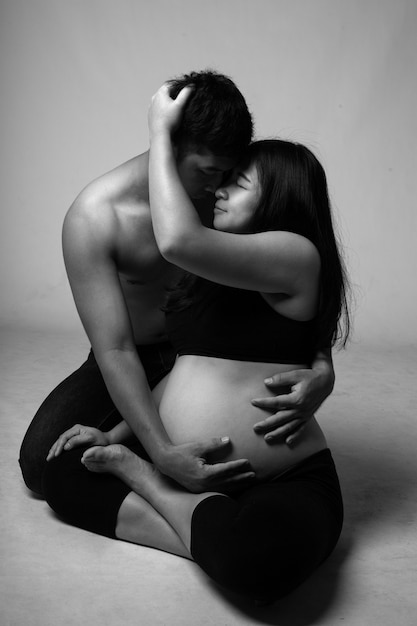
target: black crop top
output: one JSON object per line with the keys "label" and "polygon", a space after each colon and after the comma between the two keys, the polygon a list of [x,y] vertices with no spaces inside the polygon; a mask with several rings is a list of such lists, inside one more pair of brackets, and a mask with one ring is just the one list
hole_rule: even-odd
{"label": "black crop top", "polygon": [[311,364],[314,353],[315,320],[305,322],[293,320],[275,312],[258,292],[224,286],[202,279],[197,279],[193,301],[187,308],[177,311],[169,311],[166,315],[166,324],[168,336],[178,355],[190,354],[244,361],[301,364]]}

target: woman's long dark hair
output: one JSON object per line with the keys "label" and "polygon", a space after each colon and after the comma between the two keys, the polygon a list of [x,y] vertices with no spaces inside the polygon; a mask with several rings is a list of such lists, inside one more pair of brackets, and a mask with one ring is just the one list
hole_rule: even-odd
{"label": "woman's long dark hair", "polygon": [[[345,346],[350,330],[350,320],[348,304],[348,282],[345,268],[334,231],[325,173],[320,163],[311,151],[303,145],[283,140],[272,139],[254,142],[249,146],[242,167],[255,162],[261,191],[260,200],[255,212],[249,232],[288,231],[304,236],[317,247],[321,260],[321,285],[320,302],[317,317],[317,348],[324,348],[337,344]],[[185,275],[178,287],[171,295],[168,302],[167,310],[182,308],[188,304],[192,295],[194,280],[192,275]]]}

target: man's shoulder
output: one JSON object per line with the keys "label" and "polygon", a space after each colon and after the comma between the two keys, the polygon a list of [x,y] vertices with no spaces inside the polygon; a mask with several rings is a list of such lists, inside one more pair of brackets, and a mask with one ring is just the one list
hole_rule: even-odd
{"label": "man's shoulder", "polygon": [[97,180],[87,185],[76,198],[70,207],[66,215],[64,222],[64,231],[76,231],[81,227],[86,234],[89,229],[99,227],[101,231],[115,219],[115,214],[113,208],[113,204],[104,186]]}
{"label": "man's shoulder", "polygon": [[63,228],[63,240],[64,256],[73,258],[77,264],[92,261],[97,264],[101,260],[115,259],[119,266],[131,266],[152,259],[159,260],[159,255],[154,238],[149,203],[147,153],[134,158],[88,184],[74,201],[65,218]]}
{"label": "man's shoulder", "polygon": [[93,225],[100,224],[102,228],[108,226],[114,227],[116,222],[127,212],[142,213],[144,208],[148,207],[149,199],[148,176],[148,153],[144,153],[129,160],[90,182],[75,199],[66,216],[66,223],[78,221]]}

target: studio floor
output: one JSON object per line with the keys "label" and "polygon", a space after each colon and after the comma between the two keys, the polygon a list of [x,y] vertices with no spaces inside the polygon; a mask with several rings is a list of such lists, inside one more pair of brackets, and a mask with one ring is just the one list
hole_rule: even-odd
{"label": "studio floor", "polygon": [[338,468],[345,502],[345,527],[337,548],[329,560],[293,594],[270,607],[257,608],[220,591],[192,562],[147,548],[104,538],[67,525],[55,517],[43,500],[35,497],[25,488],[17,462],[19,446],[28,425],[38,406],[51,389],[82,362],[88,348],[86,339],[79,333],[6,328],[1,332],[1,455],[0,616],[2,626],[67,626],[88,624],[92,626],[230,626],[252,624],[268,624],[280,626],[336,625],[355,626],[411,626],[417,622],[417,383],[416,379],[417,351],[409,346],[404,348],[351,345],[348,351],[335,355],[337,382],[335,391],[317,415],[325,431]]}

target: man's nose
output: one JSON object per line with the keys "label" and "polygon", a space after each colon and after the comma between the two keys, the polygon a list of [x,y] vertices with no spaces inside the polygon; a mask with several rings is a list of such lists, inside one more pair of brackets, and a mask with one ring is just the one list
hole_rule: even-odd
{"label": "man's nose", "polygon": [[215,197],[218,199],[222,199],[227,200],[228,198],[228,194],[225,188],[223,187],[219,187],[215,192]]}
{"label": "man's nose", "polygon": [[215,175],[210,178],[210,181],[208,181],[205,187],[205,191],[211,193],[215,193],[219,185],[221,184],[223,176],[223,172]]}

